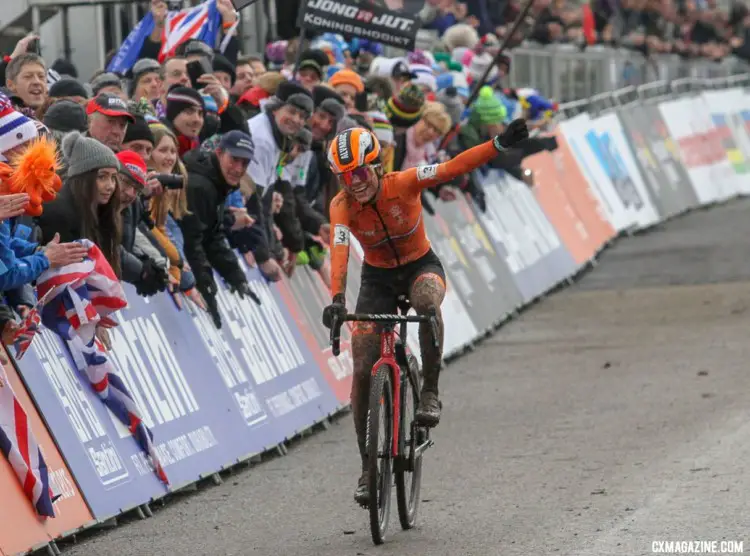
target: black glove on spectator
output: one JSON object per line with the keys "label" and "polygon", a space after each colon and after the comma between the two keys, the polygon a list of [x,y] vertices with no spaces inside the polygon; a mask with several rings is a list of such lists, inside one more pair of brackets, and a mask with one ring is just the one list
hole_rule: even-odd
{"label": "black glove on spectator", "polygon": [[517,143],[526,139],[529,137],[529,133],[525,119],[516,119],[507,126],[504,132],[496,136],[493,140],[493,142],[497,150],[501,152]]}
{"label": "black glove on spectator", "polygon": [[169,276],[166,270],[156,265],[152,259],[145,259],[142,263],[142,273],[140,281],[136,285],[137,294],[144,296],[152,296],[160,292],[165,290],[169,282]]}
{"label": "black glove on spectator", "polygon": [[322,321],[325,326],[330,329],[333,324],[334,317],[338,317],[340,319],[346,316],[347,312],[345,304],[345,297],[341,294],[337,294],[333,299],[331,304],[323,309]]}
{"label": "black glove on spectator", "polygon": [[254,301],[257,305],[261,305],[261,301],[257,294],[252,290],[247,282],[243,282],[234,285],[230,285],[230,292],[235,293],[243,299],[247,297]]}

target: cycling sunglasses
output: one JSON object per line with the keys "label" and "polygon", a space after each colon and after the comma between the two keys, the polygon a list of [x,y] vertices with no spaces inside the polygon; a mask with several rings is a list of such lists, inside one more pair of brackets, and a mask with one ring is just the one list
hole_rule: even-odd
{"label": "cycling sunglasses", "polygon": [[365,166],[359,167],[351,171],[343,172],[337,175],[340,183],[350,188],[355,178],[360,182],[365,182],[369,180],[371,174],[370,172],[378,166]]}

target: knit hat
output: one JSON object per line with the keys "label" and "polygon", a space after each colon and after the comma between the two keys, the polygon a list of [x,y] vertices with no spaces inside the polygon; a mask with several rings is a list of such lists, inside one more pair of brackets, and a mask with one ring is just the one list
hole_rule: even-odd
{"label": "knit hat", "polygon": [[303,110],[308,114],[312,113],[314,109],[314,103],[311,94],[302,86],[294,82],[284,81],[278,87],[274,96],[284,104],[289,104]]}
{"label": "knit hat", "polygon": [[490,54],[485,52],[474,56],[471,61],[469,72],[473,82],[480,80],[489,66],[491,66],[491,70],[489,74],[487,82],[491,83],[498,77],[498,71],[497,67],[493,65],[494,59]]}
{"label": "knit hat", "polygon": [[[79,104],[71,100],[58,100],[49,107],[44,116],[43,123],[49,128],[54,131],[66,132],[75,131],[85,132],[88,127],[88,119],[85,109]],[[131,126],[127,126],[129,131]]]}
{"label": "knit hat", "polygon": [[62,149],[65,160],[68,166],[67,173],[67,177],[71,178],[91,171],[103,168],[110,168],[119,169],[119,162],[112,150],[95,139],[86,137],[76,131],[74,131],[65,136],[62,143]]}
{"label": "knit hat", "polygon": [[0,154],[10,150],[32,139],[36,138],[38,134],[36,126],[32,120],[14,109],[9,98],[0,92]]}
{"label": "knit hat", "polygon": [[493,89],[489,86],[483,86],[480,90],[478,98],[474,103],[471,118],[475,122],[484,125],[500,124],[504,122],[507,115],[507,111],[505,106],[495,95]]}
{"label": "knit hat", "polygon": [[431,91],[435,92],[437,89],[436,79],[431,67],[427,65],[419,64],[410,64],[409,67],[410,71],[414,73],[415,77],[410,80],[413,84],[426,86]]}
{"label": "knit hat", "polygon": [[451,119],[453,125],[456,125],[460,121],[464,106],[463,102],[459,96],[456,87],[451,86],[439,92],[437,96],[438,101],[444,106]]}
{"label": "knit hat", "polygon": [[141,140],[149,141],[153,146],[155,142],[154,136],[147,122],[143,116],[137,115],[135,121],[135,122],[128,125],[124,138],[123,143],[128,143],[132,141]]}
{"label": "knit hat", "polygon": [[386,115],[383,112],[372,111],[367,113],[373,122],[373,131],[381,144],[395,144],[393,126]]}
{"label": "knit hat", "polygon": [[232,85],[234,85],[236,78],[236,71],[235,67],[226,57],[221,54],[216,53],[218,54],[214,54],[212,65],[214,72],[223,72],[229,74],[231,81]]}
{"label": "knit hat", "polygon": [[343,99],[334,90],[324,86],[317,86],[313,88],[312,94],[314,102],[316,108],[323,110],[330,114],[337,122],[346,115],[346,110]]}
{"label": "knit hat", "polygon": [[410,127],[416,123],[420,118],[424,109],[425,99],[424,93],[416,85],[408,84],[401,89],[398,96],[392,96],[388,101],[385,108],[385,113],[389,118],[394,127],[401,127],[405,128]]}
{"label": "knit hat", "polygon": [[167,93],[166,114],[167,120],[172,121],[183,111],[191,107],[197,107],[204,111],[206,110],[203,98],[199,92],[192,88],[180,86],[175,86]]}
{"label": "knit hat", "polygon": [[329,80],[329,84],[334,87],[341,85],[351,85],[358,93],[362,93],[364,90],[364,84],[361,77],[354,71],[347,69],[342,69],[334,74]]}
{"label": "knit hat", "polygon": [[110,72],[106,72],[99,75],[91,81],[91,85],[94,96],[97,96],[100,90],[106,87],[114,86],[120,88],[122,91],[122,83],[120,78],[117,74]]}
{"label": "knit hat", "polygon": [[77,80],[78,76],[78,72],[74,64],[71,62],[62,58],[58,58],[58,59],[54,61],[50,68],[55,71],[62,76],[68,76]]}
{"label": "knit hat", "polygon": [[329,56],[323,51],[319,49],[309,49],[303,52],[302,52],[299,65],[299,70],[306,69],[312,69],[317,72],[320,79],[322,79],[324,74],[324,68],[330,64]]}
{"label": "knit hat", "polygon": [[212,48],[204,42],[198,39],[190,39],[177,48],[177,54],[185,56],[185,57],[198,54],[206,57],[210,60],[212,60],[215,54]]}
{"label": "knit hat", "polygon": [[136,186],[145,187],[147,180],[147,165],[141,156],[133,151],[128,150],[117,153],[116,158],[120,163],[119,172],[126,176],[135,182]]}
{"label": "knit hat", "polygon": [[77,79],[71,78],[63,78],[53,84],[49,89],[49,98],[72,97],[79,96],[84,98],[88,98],[88,93],[84,86]]}
{"label": "knit hat", "polygon": [[161,73],[161,65],[156,60],[149,58],[142,58],[136,62],[132,69],[132,78],[129,91],[129,96],[132,97],[135,93],[139,80],[148,73]]}

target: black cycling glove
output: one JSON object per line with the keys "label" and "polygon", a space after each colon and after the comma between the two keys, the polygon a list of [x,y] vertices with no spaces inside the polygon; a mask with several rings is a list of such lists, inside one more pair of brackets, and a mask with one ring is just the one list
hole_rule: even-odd
{"label": "black cycling glove", "polygon": [[496,149],[501,152],[511,147],[517,143],[526,139],[529,137],[529,132],[525,119],[515,119],[506,128],[504,132],[494,137],[493,142]]}
{"label": "black cycling glove", "polygon": [[323,309],[322,321],[325,326],[330,329],[333,324],[334,317],[338,317],[340,319],[346,316],[347,312],[345,304],[345,297],[341,294],[337,294],[333,299],[331,304]]}

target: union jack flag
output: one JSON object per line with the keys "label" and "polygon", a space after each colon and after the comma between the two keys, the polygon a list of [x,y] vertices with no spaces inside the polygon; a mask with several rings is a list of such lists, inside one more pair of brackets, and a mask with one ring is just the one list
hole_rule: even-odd
{"label": "union jack flag", "polygon": [[178,46],[190,39],[198,39],[214,48],[220,32],[222,20],[221,15],[217,8],[215,0],[209,0],[200,5],[175,12],[170,12],[165,23],[162,39],[162,45],[159,55],[159,61],[163,62],[166,58],[174,55]]}
{"label": "union jack flag", "polygon": [[54,495],[50,486],[48,469],[37,441],[31,428],[26,412],[18,400],[8,380],[2,365],[0,365],[0,450],[7,459],[20,482],[25,494],[40,516],[55,517],[53,505]]}
{"label": "union jack flag", "polygon": [[95,336],[97,326],[109,329],[117,324],[109,315],[127,306],[125,293],[115,274],[98,247],[90,240],[79,240],[88,250],[88,255],[83,262],[45,271],[37,281],[38,293],[43,302],[41,320],[44,325],[65,340],[80,371],[85,373],[94,390],[102,401],[123,424],[127,426],[143,450],[149,455],[156,474],[165,484],[169,483],[153,443],[153,435],[143,422],[140,411],[122,379],[117,375],[104,347]]}

